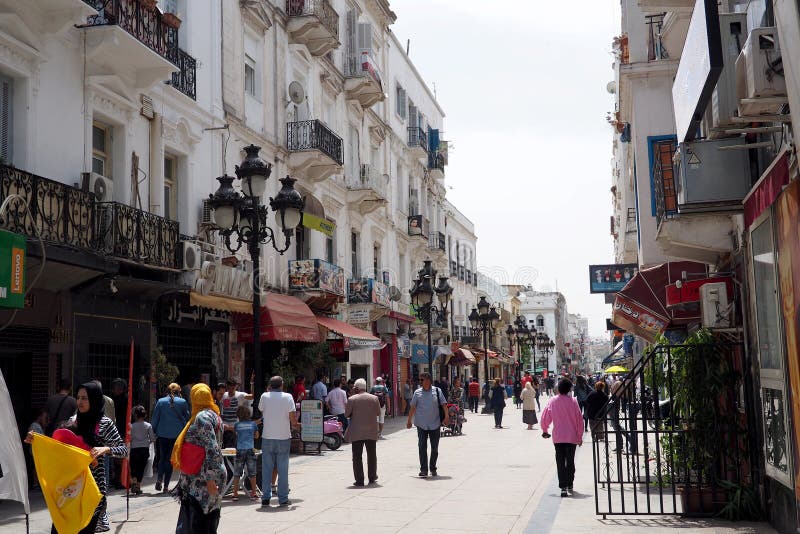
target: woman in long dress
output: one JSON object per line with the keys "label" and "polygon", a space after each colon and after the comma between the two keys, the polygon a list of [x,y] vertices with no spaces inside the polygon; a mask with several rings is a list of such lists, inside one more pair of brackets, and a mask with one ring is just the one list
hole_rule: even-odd
{"label": "woman in long dress", "polygon": [[523,423],[527,424],[527,429],[532,431],[533,425],[538,422],[536,414],[536,404],[538,393],[530,382],[526,382],[525,386],[522,392],[521,396],[523,408]]}

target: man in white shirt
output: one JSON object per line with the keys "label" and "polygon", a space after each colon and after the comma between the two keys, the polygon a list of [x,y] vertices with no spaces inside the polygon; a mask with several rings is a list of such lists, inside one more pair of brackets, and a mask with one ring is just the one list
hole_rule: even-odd
{"label": "man in white shirt", "polygon": [[297,420],[294,400],[291,394],[283,392],[283,379],[279,376],[273,376],[269,383],[269,391],[262,394],[258,406],[263,418],[262,449],[262,478],[263,482],[262,499],[262,506],[268,506],[272,495],[272,489],[268,482],[272,478],[273,469],[277,469],[278,475],[277,493],[279,506],[285,507],[290,504],[288,497],[289,490],[288,475],[289,458],[291,446],[291,429],[300,426]]}
{"label": "man in white shirt", "polygon": [[347,430],[347,419],[345,415],[345,411],[348,399],[347,394],[341,386],[342,385],[340,379],[335,379],[332,386],[334,386],[328,394],[326,403],[331,414],[336,416],[343,426],[343,430]]}
{"label": "man in white shirt", "polygon": [[[252,411],[250,404],[254,397],[252,394],[237,390],[238,383],[235,378],[229,378],[226,382],[226,391],[221,400],[221,417],[224,426],[223,441],[223,447],[236,447],[236,435],[234,431],[234,426],[238,420],[237,413],[239,405],[246,405]],[[254,376],[251,376],[250,389],[254,391]]]}

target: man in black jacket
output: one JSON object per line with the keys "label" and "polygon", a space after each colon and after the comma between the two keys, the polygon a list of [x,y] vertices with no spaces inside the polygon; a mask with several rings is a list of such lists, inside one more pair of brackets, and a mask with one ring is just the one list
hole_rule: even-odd
{"label": "man in black jacket", "polygon": [[605,384],[602,380],[595,383],[595,390],[587,398],[585,402],[585,416],[588,420],[593,441],[602,440],[604,424],[602,413],[603,408],[608,400],[608,396],[605,392]]}

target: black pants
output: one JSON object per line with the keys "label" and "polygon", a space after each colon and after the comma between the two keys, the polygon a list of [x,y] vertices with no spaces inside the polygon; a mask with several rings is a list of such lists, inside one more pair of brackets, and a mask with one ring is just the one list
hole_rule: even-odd
{"label": "black pants", "polygon": [[149,456],[149,447],[138,447],[130,449],[130,459],[131,477],[141,482],[143,477],[144,472]]}
{"label": "black pants", "polygon": [[560,489],[572,488],[574,481],[575,470],[574,459],[576,448],[576,444],[566,443],[554,443],[559,485]]}
{"label": "black pants", "polygon": [[[426,473],[429,471],[428,466],[430,466],[430,471],[434,471],[437,469],[438,449],[440,434],[440,429],[428,430],[417,428],[418,436],[418,442],[420,466],[420,471]],[[429,438],[431,446],[430,462],[428,465],[427,443]]]}
{"label": "black pants", "polygon": [[366,446],[367,455],[368,473],[368,479],[370,483],[377,479],[377,465],[376,444],[376,440],[360,440],[352,442],[352,459],[355,482],[362,484],[364,483],[363,454],[363,450]]}
{"label": "black pants", "polygon": [[[95,514],[92,518],[87,526],[80,530],[77,534],[95,534],[96,527],[99,521],[99,514]],[[54,525],[53,525],[51,529],[51,534],[59,534]]]}
{"label": "black pants", "polygon": [[473,397],[471,396],[467,399],[469,399],[469,406],[470,410],[474,413],[477,413],[478,409],[479,401],[479,397]]}
{"label": "black pants", "polygon": [[498,427],[502,426],[503,411],[504,411],[502,407],[495,407],[493,413],[495,422],[495,426]]}
{"label": "black pants", "polygon": [[220,518],[220,509],[212,510],[209,514],[204,514],[200,504],[192,497],[187,494],[182,497],[180,510],[176,530],[176,534],[216,534]]}

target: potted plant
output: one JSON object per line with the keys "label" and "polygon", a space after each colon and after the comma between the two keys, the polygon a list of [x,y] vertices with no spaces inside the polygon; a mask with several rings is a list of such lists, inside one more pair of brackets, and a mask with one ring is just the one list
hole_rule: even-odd
{"label": "potted plant", "polygon": [[162,13],[162,20],[164,24],[172,28],[178,29],[180,26],[182,21],[176,14],[172,13]]}
{"label": "potted plant", "polygon": [[158,0],[140,0],[141,4],[146,10],[150,11],[154,10],[157,6]]}

